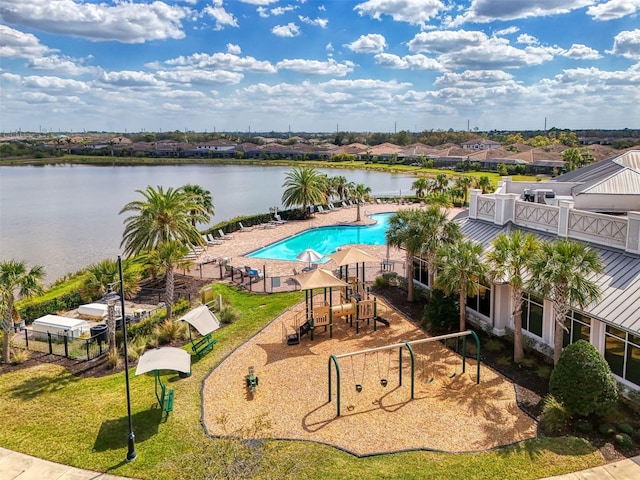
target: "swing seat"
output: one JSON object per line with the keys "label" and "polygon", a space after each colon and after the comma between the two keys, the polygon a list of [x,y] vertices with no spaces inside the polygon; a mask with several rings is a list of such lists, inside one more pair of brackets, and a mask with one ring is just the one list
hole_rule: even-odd
{"label": "swing seat", "polygon": [[356,384],[355,387],[357,393],[358,393],[362,392],[363,388],[361,384]]}
{"label": "swing seat", "polygon": [[388,384],[388,383],[387,379],[384,379],[384,378],[380,380],[380,382],[381,386],[386,388]]}

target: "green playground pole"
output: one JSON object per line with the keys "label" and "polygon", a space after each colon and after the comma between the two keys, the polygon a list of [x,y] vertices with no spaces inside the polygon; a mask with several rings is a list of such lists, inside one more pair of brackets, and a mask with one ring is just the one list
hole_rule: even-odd
{"label": "green playground pole", "polygon": [[332,399],[331,362],[335,363],[336,373],[336,387],[337,409],[337,416],[340,416],[341,413],[340,408],[340,374],[339,365],[337,359],[335,355],[331,355],[328,362],[328,402],[330,403]]}
{"label": "green playground pole", "polygon": [[478,335],[472,330],[470,330],[470,332],[474,339],[476,344],[476,348],[477,372],[477,379],[476,383],[479,384],[480,382],[480,359],[481,355],[480,348],[480,343]]}
{"label": "green playground pole", "polygon": [[414,397],[415,374],[415,369],[414,354],[413,350],[408,341],[403,342],[407,347],[409,351],[411,362],[411,398],[413,401]]}

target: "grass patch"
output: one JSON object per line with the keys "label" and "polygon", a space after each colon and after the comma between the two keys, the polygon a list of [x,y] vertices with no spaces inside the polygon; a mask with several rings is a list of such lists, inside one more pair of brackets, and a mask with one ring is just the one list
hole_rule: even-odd
{"label": "grass patch", "polygon": [[[154,377],[149,374],[131,378],[131,393],[133,420],[138,457],[134,462],[125,463],[127,428],[124,372],[99,378],[78,379],[57,365],[43,364],[3,374],[0,381],[0,443],[3,447],[74,466],[125,476],[158,480],[210,478],[209,462],[198,456],[211,450],[202,448],[203,442],[224,455],[237,455],[237,445],[228,445],[226,440],[206,439],[200,423],[202,381],[225,356],[286,309],[303,299],[300,291],[265,296],[238,291],[228,285],[216,284],[213,295],[222,294],[225,303],[239,310],[239,320],[213,333],[218,342],[212,352],[192,365],[192,376],[182,379],[174,372],[163,374],[163,381],[176,391],[174,409],[166,422],[161,422],[154,394]],[[415,452],[358,459],[334,448],[309,442],[267,441],[259,451],[262,459],[258,469],[251,473],[260,478],[334,479],[431,478],[469,479],[478,478],[530,479],[569,472],[603,464],[601,455],[581,439],[561,437],[536,439],[503,449],[474,454],[448,454],[429,452]],[[194,459],[187,471],[179,460],[184,455]],[[303,462],[303,468],[284,468]],[[234,458],[224,458],[224,462],[234,462]],[[287,408],[284,404],[273,408]]]}

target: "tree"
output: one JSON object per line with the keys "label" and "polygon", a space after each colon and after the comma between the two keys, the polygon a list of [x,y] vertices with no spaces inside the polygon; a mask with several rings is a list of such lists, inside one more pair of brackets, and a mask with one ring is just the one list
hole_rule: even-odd
{"label": "tree", "polygon": [[346,193],[348,182],[344,176],[337,176],[333,178],[333,184],[335,192],[338,197],[342,202],[346,197]]}
{"label": "tree", "polygon": [[549,388],[551,394],[573,415],[587,416],[592,414],[603,416],[615,409],[618,398],[618,387],[607,362],[592,344],[583,340],[579,340],[567,346],[563,351],[550,377]]}
{"label": "tree", "polygon": [[429,184],[429,183],[425,177],[420,177],[414,181],[411,188],[416,191],[416,195],[419,199],[420,198],[424,197],[425,191],[428,190]]}
{"label": "tree", "polygon": [[487,255],[491,278],[496,282],[505,282],[511,284],[512,314],[514,328],[514,362],[519,363],[523,360],[522,329],[522,301],[525,284],[525,276],[528,272],[532,259],[540,249],[540,243],[533,234],[516,230],[509,234],[501,233],[492,240],[493,247]]}
{"label": "tree", "polygon": [[286,174],[283,186],[285,189],[282,196],[282,202],[285,207],[290,207],[300,205],[302,210],[303,217],[307,218],[309,214],[309,205],[325,202],[324,185],[324,176],[313,168],[305,167],[299,167],[293,169]]}
{"label": "tree", "polygon": [[[104,259],[97,263],[87,267],[87,275],[83,282],[82,291],[83,297],[93,300],[101,298],[106,294],[108,285],[112,284],[117,292],[121,295],[120,288],[120,281],[118,265],[116,260]],[[139,292],[140,288],[138,284],[141,276],[138,268],[131,259],[124,259],[122,262],[123,271],[124,297],[127,299],[131,299]]]}
{"label": "tree", "polygon": [[433,288],[436,268],[436,259],[438,248],[444,245],[451,245],[462,238],[462,234],[460,230],[459,224],[448,219],[448,210],[431,204],[425,211],[421,219],[424,225],[420,255],[426,262],[428,273],[428,285]]}
{"label": "tree", "polygon": [[172,240],[160,243],[154,250],[149,253],[148,261],[164,269],[165,275],[165,300],[167,315],[168,319],[172,318],[172,306],[174,297],[175,285],[175,268],[188,268],[192,263],[190,259],[185,258],[189,250],[185,245],[176,240]]}
{"label": "tree", "polygon": [[14,318],[18,315],[15,306],[16,299],[32,296],[41,293],[42,289],[41,282],[44,276],[44,268],[41,266],[33,266],[30,270],[24,261],[13,260],[0,261],[0,311],[2,315],[3,342],[2,357],[3,363],[9,363],[10,359],[10,341],[12,328],[14,324]]}
{"label": "tree", "polygon": [[151,250],[161,243],[173,240],[178,240],[184,244],[197,245],[203,245],[204,241],[198,230],[191,224],[194,210],[197,216],[204,215],[204,208],[202,204],[195,202],[193,196],[180,189],[167,188],[166,193],[160,185],[155,189],[149,185],[145,190],[135,190],[144,196],[144,201],[131,201],[123,207],[119,214],[127,212],[135,212],[124,220],[125,228],[121,244],[125,250],[125,254],[135,255],[147,250]]}
{"label": "tree", "polygon": [[530,284],[545,297],[553,302],[555,322],[554,347],[554,364],[558,363],[563,345],[563,331],[567,329],[565,325],[566,316],[572,306],[577,305],[582,309],[587,305],[598,300],[601,294],[599,286],[590,278],[603,271],[603,265],[597,253],[584,244],[566,239],[558,239],[552,242],[544,242],[538,254],[534,256],[530,266],[531,276]]}
{"label": "tree", "polygon": [[565,170],[570,171],[575,170],[579,165],[581,161],[581,157],[580,152],[577,148],[568,148],[562,152],[562,158],[565,164]]}
{"label": "tree", "polygon": [[434,184],[433,189],[434,192],[443,192],[448,188],[449,184],[449,179],[447,175],[445,174],[437,174],[434,180]]}
{"label": "tree", "polygon": [[455,184],[456,187],[461,189],[463,193],[463,206],[467,206],[468,195],[469,189],[473,183],[473,179],[468,176],[461,176],[456,179]]}
{"label": "tree", "polygon": [[466,328],[466,302],[467,296],[474,296],[478,294],[479,284],[485,276],[486,268],[482,261],[482,245],[465,239],[461,239],[454,243],[439,247],[437,252],[436,263],[438,274],[435,281],[435,287],[442,289],[448,296],[456,292],[459,296],[460,320],[459,330],[463,332]]}
{"label": "tree", "polygon": [[361,204],[369,195],[371,191],[371,188],[362,184],[357,184],[351,193],[353,199],[356,203],[357,209],[357,215],[356,222],[361,222]]}
{"label": "tree", "polygon": [[182,187],[183,192],[192,197],[192,201],[202,207],[200,210],[193,210],[190,212],[191,222],[195,228],[196,223],[208,223],[213,215],[215,214],[213,200],[211,192],[198,185],[187,184]]}
{"label": "tree", "polygon": [[490,193],[494,191],[494,188],[492,183],[488,176],[482,176],[476,180],[476,187],[482,190],[482,194]]}

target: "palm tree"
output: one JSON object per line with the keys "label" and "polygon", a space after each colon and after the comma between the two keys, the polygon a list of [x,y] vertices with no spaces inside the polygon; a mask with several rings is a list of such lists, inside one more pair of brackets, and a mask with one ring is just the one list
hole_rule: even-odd
{"label": "palm tree", "polygon": [[422,198],[424,195],[429,186],[429,183],[425,177],[420,177],[414,181],[411,188],[415,190],[417,198]]}
{"label": "palm tree", "polygon": [[196,223],[208,223],[215,214],[213,199],[210,191],[206,190],[199,185],[187,184],[182,187],[182,191],[189,195],[191,195],[194,202],[202,207],[202,211],[192,210],[190,213],[192,226],[196,227]]}
{"label": "palm tree", "polygon": [[477,188],[481,189],[482,193],[484,194],[489,193],[494,191],[494,188],[492,183],[488,176],[481,176],[481,177],[477,179],[475,183]]}
{"label": "palm tree", "polygon": [[460,320],[459,329],[463,332],[466,328],[466,297],[478,295],[479,283],[483,279],[486,269],[481,257],[483,250],[482,245],[466,239],[461,239],[454,243],[438,248],[437,262],[438,274],[434,284],[448,295],[458,292],[460,308]]}
{"label": "palm tree", "polygon": [[561,353],[563,344],[563,332],[566,328],[565,323],[566,316],[572,305],[577,305],[582,309],[587,305],[598,300],[601,293],[597,284],[589,279],[594,275],[600,274],[603,270],[603,264],[597,253],[584,244],[566,239],[557,239],[550,243],[543,243],[539,253],[534,258],[530,267],[532,275],[530,283],[538,291],[553,302],[555,322],[554,347],[554,363],[557,363]]}
{"label": "palm tree", "polygon": [[285,190],[282,196],[282,202],[285,207],[289,207],[300,204],[302,211],[303,218],[307,218],[309,214],[309,205],[325,202],[323,175],[313,168],[303,167],[293,169],[286,174],[283,186]]}
{"label": "palm tree", "polygon": [[523,358],[522,331],[522,301],[525,284],[524,278],[527,273],[534,257],[540,249],[540,241],[532,234],[516,230],[509,234],[501,233],[492,240],[493,249],[487,255],[491,278],[495,281],[510,283],[513,309],[512,313],[514,328],[514,363],[520,363]]}
{"label": "palm tree", "polygon": [[151,250],[161,243],[173,240],[180,240],[183,244],[198,245],[203,245],[204,241],[197,229],[191,224],[192,212],[196,211],[196,216],[205,215],[204,206],[194,201],[194,197],[180,189],[167,188],[166,193],[160,185],[155,189],[149,185],[145,190],[135,190],[144,196],[144,201],[132,201],[125,205],[119,213],[133,212],[137,213],[124,219],[125,227],[121,246],[124,246],[125,254],[135,255],[147,250]]}
{"label": "palm tree", "polygon": [[351,193],[353,199],[356,203],[357,209],[357,215],[356,222],[361,222],[361,203],[368,198],[371,191],[371,188],[362,184],[357,184]]}
{"label": "palm tree", "polygon": [[15,301],[20,298],[27,297],[40,293],[42,290],[42,286],[41,282],[44,276],[44,268],[41,266],[34,266],[29,270],[25,262],[12,259],[0,262],[0,310],[2,318],[3,341],[2,360],[5,364],[10,362],[10,342],[11,332],[14,322],[14,318],[18,316],[15,306]]}
{"label": "palm tree", "polygon": [[416,209],[400,210],[389,218],[388,228],[386,234],[386,243],[390,246],[406,249],[406,266],[408,286],[407,302],[414,302],[413,267],[412,269],[413,257],[419,253],[422,247],[422,241],[421,234],[422,230],[421,219],[424,211]]}
{"label": "palm tree", "polygon": [[333,178],[335,192],[338,197],[342,202],[346,197],[346,191],[348,183],[344,176],[337,176]]}
{"label": "palm tree", "polygon": [[448,219],[448,214],[447,210],[431,204],[424,212],[422,219],[424,223],[424,231],[422,239],[422,244],[420,252],[427,265],[429,287],[434,286],[434,279],[436,268],[436,261],[437,251],[440,246],[446,245],[450,245],[462,238],[459,224]]}
{"label": "palm tree", "polygon": [[444,192],[447,188],[449,184],[449,180],[448,175],[440,173],[442,174],[437,174],[434,180],[434,184],[433,191],[438,192]]}
{"label": "palm tree", "polygon": [[[118,264],[116,260],[104,259],[97,263],[87,267],[87,275],[83,282],[82,291],[83,297],[93,299],[101,298],[106,294],[108,285],[111,283],[119,294],[120,282]],[[124,297],[127,299],[131,299],[139,292],[140,288],[138,284],[141,276],[139,269],[134,265],[134,261],[130,259],[124,259],[122,262],[123,271]]]}
{"label": "palm tree", "polygon": [[473,183],[473,179],[468,176],[461,176],[456,179],[455,184],[456,187],[461,189],[463,193],[463,206],[467,206],[468,193],[469,189]]}
{"label": "palm tree", "polygon": [[167,315],[168,319],[172,318],[172,309],[175,287],[175,268],[187,268],[192,264],[191,260],[185,258],[189,250],[187,246],[176,240],[160,243],[149,255],[149,261],[163,269],[165,273],[165,300]]}

